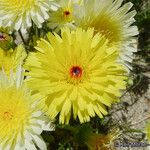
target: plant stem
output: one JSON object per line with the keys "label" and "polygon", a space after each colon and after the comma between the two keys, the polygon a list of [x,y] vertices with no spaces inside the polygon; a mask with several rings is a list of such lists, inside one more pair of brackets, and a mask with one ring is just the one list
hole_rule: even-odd
{"label": "plant stem", "polygon": [[22,41],[26,47],[26,42],[20,30],[18,32],[22,40]]}

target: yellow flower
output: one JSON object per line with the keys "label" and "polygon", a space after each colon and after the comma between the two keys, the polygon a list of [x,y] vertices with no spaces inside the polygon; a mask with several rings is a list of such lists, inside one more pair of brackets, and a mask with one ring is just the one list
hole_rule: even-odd
{"label": "yellow flower", "polygon": [[7,75],[11,75],[10,74],[11,71],[15,71],[16,70],[18,65],[22,65],[23,63],[23,61],[26,57],[26,53],[24,47],[21,45],[20,45],[14,50],[12,49],[8,50],[4,50],[0,48],[0,70],[4,70]]}
{"label": "yellow flower", "polygon": [[76,10],[75,15],[75,21],[76,25],[85,29],[89,28],[90,27],[94,27],[95,31],[95,33],[99,32],[103,35],[109,40],[109,44],[116,44],[119,46],[119,50],[121,47],[120,59],[121,57],[121,62],[125,62],[126,65],[129,66],[128,64],[132,62],[133,56],[133,52],[137,52],[137,47],[135,46],[137,42],[134,36],[138,34],[137,26],[133,26],[131,25],[135,22],[134,17],[136,14],[135,10],[129,12],[129,11],[133,5],[131,2],[127,3],[123,5],[122,4],[123,0],[83,0],[83,1],[82,5],[80,5],[78,10]]}
{"label": "yellow flower", "polygon": [[32,23],[32,21],[38,26],[36,27],[41,27],[41,24],[50,17],[49,16],[47,12],[48,12],[50,8],[50,1],[52,0],[0,0],[0,21],[2,21],[2,22],[1,26],[8,27],[9,27],[18,31],[20,29],[23,31],[21,32],[25,32],[28,27],[31,27]]}
{"label": "yellow flower", "polygon": [[8,80],[4,72],[0,72],[0,149],[3,150],[32,150],[36,150],[38,146],[40,150],[46,150],[46,145],[40,135],[41,134],[43,130],[51,130],[50,125],[51,124],[46,122],[49,121],[44,116],[37,108],[35,102],[37,96],[33,95],[31,95],[31,92],[26,88],[22,82],[23,78],[22,74],[22,70],[19,66],[16,76],[12,75],[10,80]]}
{"label": "yellow flower", "polygon": [[74,28],[73,21],[73,16],[74,6],[75,2],[74,4],[73,0],[59,0],[61,1],[57,4],[58,6],[58,8],[57,9],[50,12],[50,17],[48,25],[50,28],[54,29],[56,28],[57,30],[56,31],[60,29],[62,27],[67,26],[71,28]]}
{"label": "yellow flower", "polygon": [[61,37],[54,33],[54,35],[50,33],[47,35],[48,41],[41,39],[36,47],[37,51],[36,53],[31,53],[27,59],[25,66],[30,72],[26,74],[32,77],[27,80],[28,87],[29,86],[34,90],[38,90],[42,94],[46,95],[47,97],[44,102],[46,107],[47,107],[48,113],[51,119],[55,118],[59,113],[59,121],[63,124],[69,122],[72,111],[75,119],[78,117],[81,123],[85,122],[90,121],[90,117],[94,117],[96,113],[101,119],[107,112],[104,105],[109,106],[113,103],[116,102],[121,95],[121,89],[125,89],[125,71],[124,67],[116,62],[118,58],[118,51],[116,47],[108,47],[107,40],[99,34],[94,35],[94,29],[89,29],[85,31],[79,28],[75,31],[71,31],[67,28],[61,30]]}

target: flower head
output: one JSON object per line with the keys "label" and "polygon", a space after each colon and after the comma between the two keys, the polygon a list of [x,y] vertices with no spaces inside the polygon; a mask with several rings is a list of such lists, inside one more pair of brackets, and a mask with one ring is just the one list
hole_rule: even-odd
{"label": "flower head", "polygon": [[65,26],[67,26],[71,28],[74,28],[73,21],[74,3],[75,4],[73,1],[74,0],[65,0],[67,1],[62,0],[58,3],[58,7],[57,9],[50,12],[50,17],[48,25],[49,27],[54,29],[54,28],[58,29],[56,31]]}
{"label": "flower head", "polygon": [[123,0],[92,0],[94,1],[88,0],[83,0],[83,2],[81,6],[80,4],[78,11],[76,11],[75,17],[75,21],[76,25],[86,29],[90,27],[94,27],[95,31],[95,33],[99,32],[103,35],[109,40],[109,44],[117,44],[122,50],[121,54],[120,52],[120,57],[122,62],[127,62],[124,64],[128,65],[128,63],[132,62],[133,56],[133,52],[137,51],[136,50],[136,39],[133,37],[138,34],[137,26],[133,26],[131,25],[135,22],[134,17],[136,13],[134,10],[129,12],[129,11],[133,5],[131,2],[127,3],[123,5],[122,4]]}
{"label": "flower head", "polygon": [[8,50],[4,50],[0,48],[0,70],[5,70],[6,75],[10,75],[11,70],[12,71],[15,71],[18,65],[24,64],[23,63],[23,61],[26,57],[26,53],[24,47],[21,45],[20,45],[14,50],[12,49]]}
{"label": "flower head", "polygon": [[5,50],[9,50],[13,45],[13,38],[6,33],[0,32],[0,48],[4,49]]}
{"label": "flower head", "polygon": [[60,123],[68,123],[72,112],[73,112],[74,118],[78,117],[81,123],[88,121],[90,121],[90,117],[94,117],[96,113],[101,119],[107,112],[104,105],[109,106],[113,103],[117,101],[117,98],[121,96],[121,89],[125,89],[125,71],[124,67],[116,62],[118,58],[118,51],[116,47],[108,47],[107,40],[99,34],[94,35],[94,29],[89,29],[85,31],[79,28],[75,31],[71,31],[67,28],[61,30],[61,38],[59,35],[50,33],[47,35],[48,41],[41,39],[36,47],[37,51],[36,53],[31,53],[27,59],[25,66],[29,71],[28,75],[32,77],[27,80],[28,87],[29,86],[34,90],[38,90],[42,94],[46,95],[47,97],[44,102],[49,114],[50,118],[55,118],[59,114]]}
{"label": "flower head", "polygon": [[31,92],[26,88],[22,82],[23,78],[21,71],[22,72],[21,68],[19,68],[15,77],[12,75],[10,80],[8,80],[4,72],[0,72],[0,149],[4,149],[17,150],[15,149],[23,150],[21,149],[28,150],[34,149],[34,150],[38,149],[35,147],[40,147],[38,148],[42,150],[46,150],[46,145],[42,139],[40,135],[41,134],[43,130],[51,130],[49,126],[50,124],[47,123],[47,119],[44,116],[38,109],[36,106],[35,100],[37,96],[33,95],[31,95]]}
{"label": "flower head", "polygon": [[32,20],[37,26],[37,27],[41,27],[41,25],[44,21],[48,19],[49,17],[48,13],[47,13],[50,8],[50,1],[52,0],[10,0],[0,0],[0,21],[2,21],[2,23],[1,25],[5,27],[9,27],[18,31],[20,29],[24,32],[29,26],[30,28],[32,24]]}

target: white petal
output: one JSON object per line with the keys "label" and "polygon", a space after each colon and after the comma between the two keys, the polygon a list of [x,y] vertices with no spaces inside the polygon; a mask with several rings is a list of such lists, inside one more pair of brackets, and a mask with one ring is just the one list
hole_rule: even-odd
{"label": "white petal", "polygon": [[44,22],[44,20],[42,16],[38,13],[36,13],[36,16],[38,17],[36,17],[39,22],[42,23]]}
{"label": "white petal", "polygon": [[27,139],[30,143],[32,141],[32,137],[30,132],[26,131],[25,132],[25,139]]}
{"label": "white petal", "polygon": [[46,144],[42,138],[42,137],[34,135],[32,135],[34,140],[36,144],[39,148],[41,150],[47,150]]}
{"label": "white petal", "polygon": [[18,31],[20,29],[22,22],[22,17],[19,17],[17,21],[16,19],[15,27],[14,28]]}
{"label": "white petal", "polygon": [[41,126],[40,126],[35,125],[31,126],[33,130],[33,132],[39,135],[42,133],[42,129]]}
{"label": "white petal", "polygon": [[27,150],[37,150],[37,148],[35,146],[33,142],[29,142],[28,140],[25,140],[25,146]]}
{"label": "white petal", "polygon": [[42,129],[46,131],[54,131],[55,127],[56,126],[51,123],[47,123],[49,124],[43,124]]}
{"label": "white petal", "polygon": [[15,150],[25,150],[25,147],[20,145],[20,143],[17,143],[14,149]]}
{"label": "white petal", "polygon": [[42,112],[41,111],[37,111],[33,113],[32,116],[34,117],[38,117],[42,115]]}

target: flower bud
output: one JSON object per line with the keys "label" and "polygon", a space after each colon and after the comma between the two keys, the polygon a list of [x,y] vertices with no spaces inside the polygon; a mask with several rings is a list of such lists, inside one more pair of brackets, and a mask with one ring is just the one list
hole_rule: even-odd
{"label": "flower bud", "polygon": [[12,48],[13,44],[13,38],[9,35],[6,33],[4,33],[0,32],[0,48],[2,48],[4,50],[10,50],[8,49]]}

